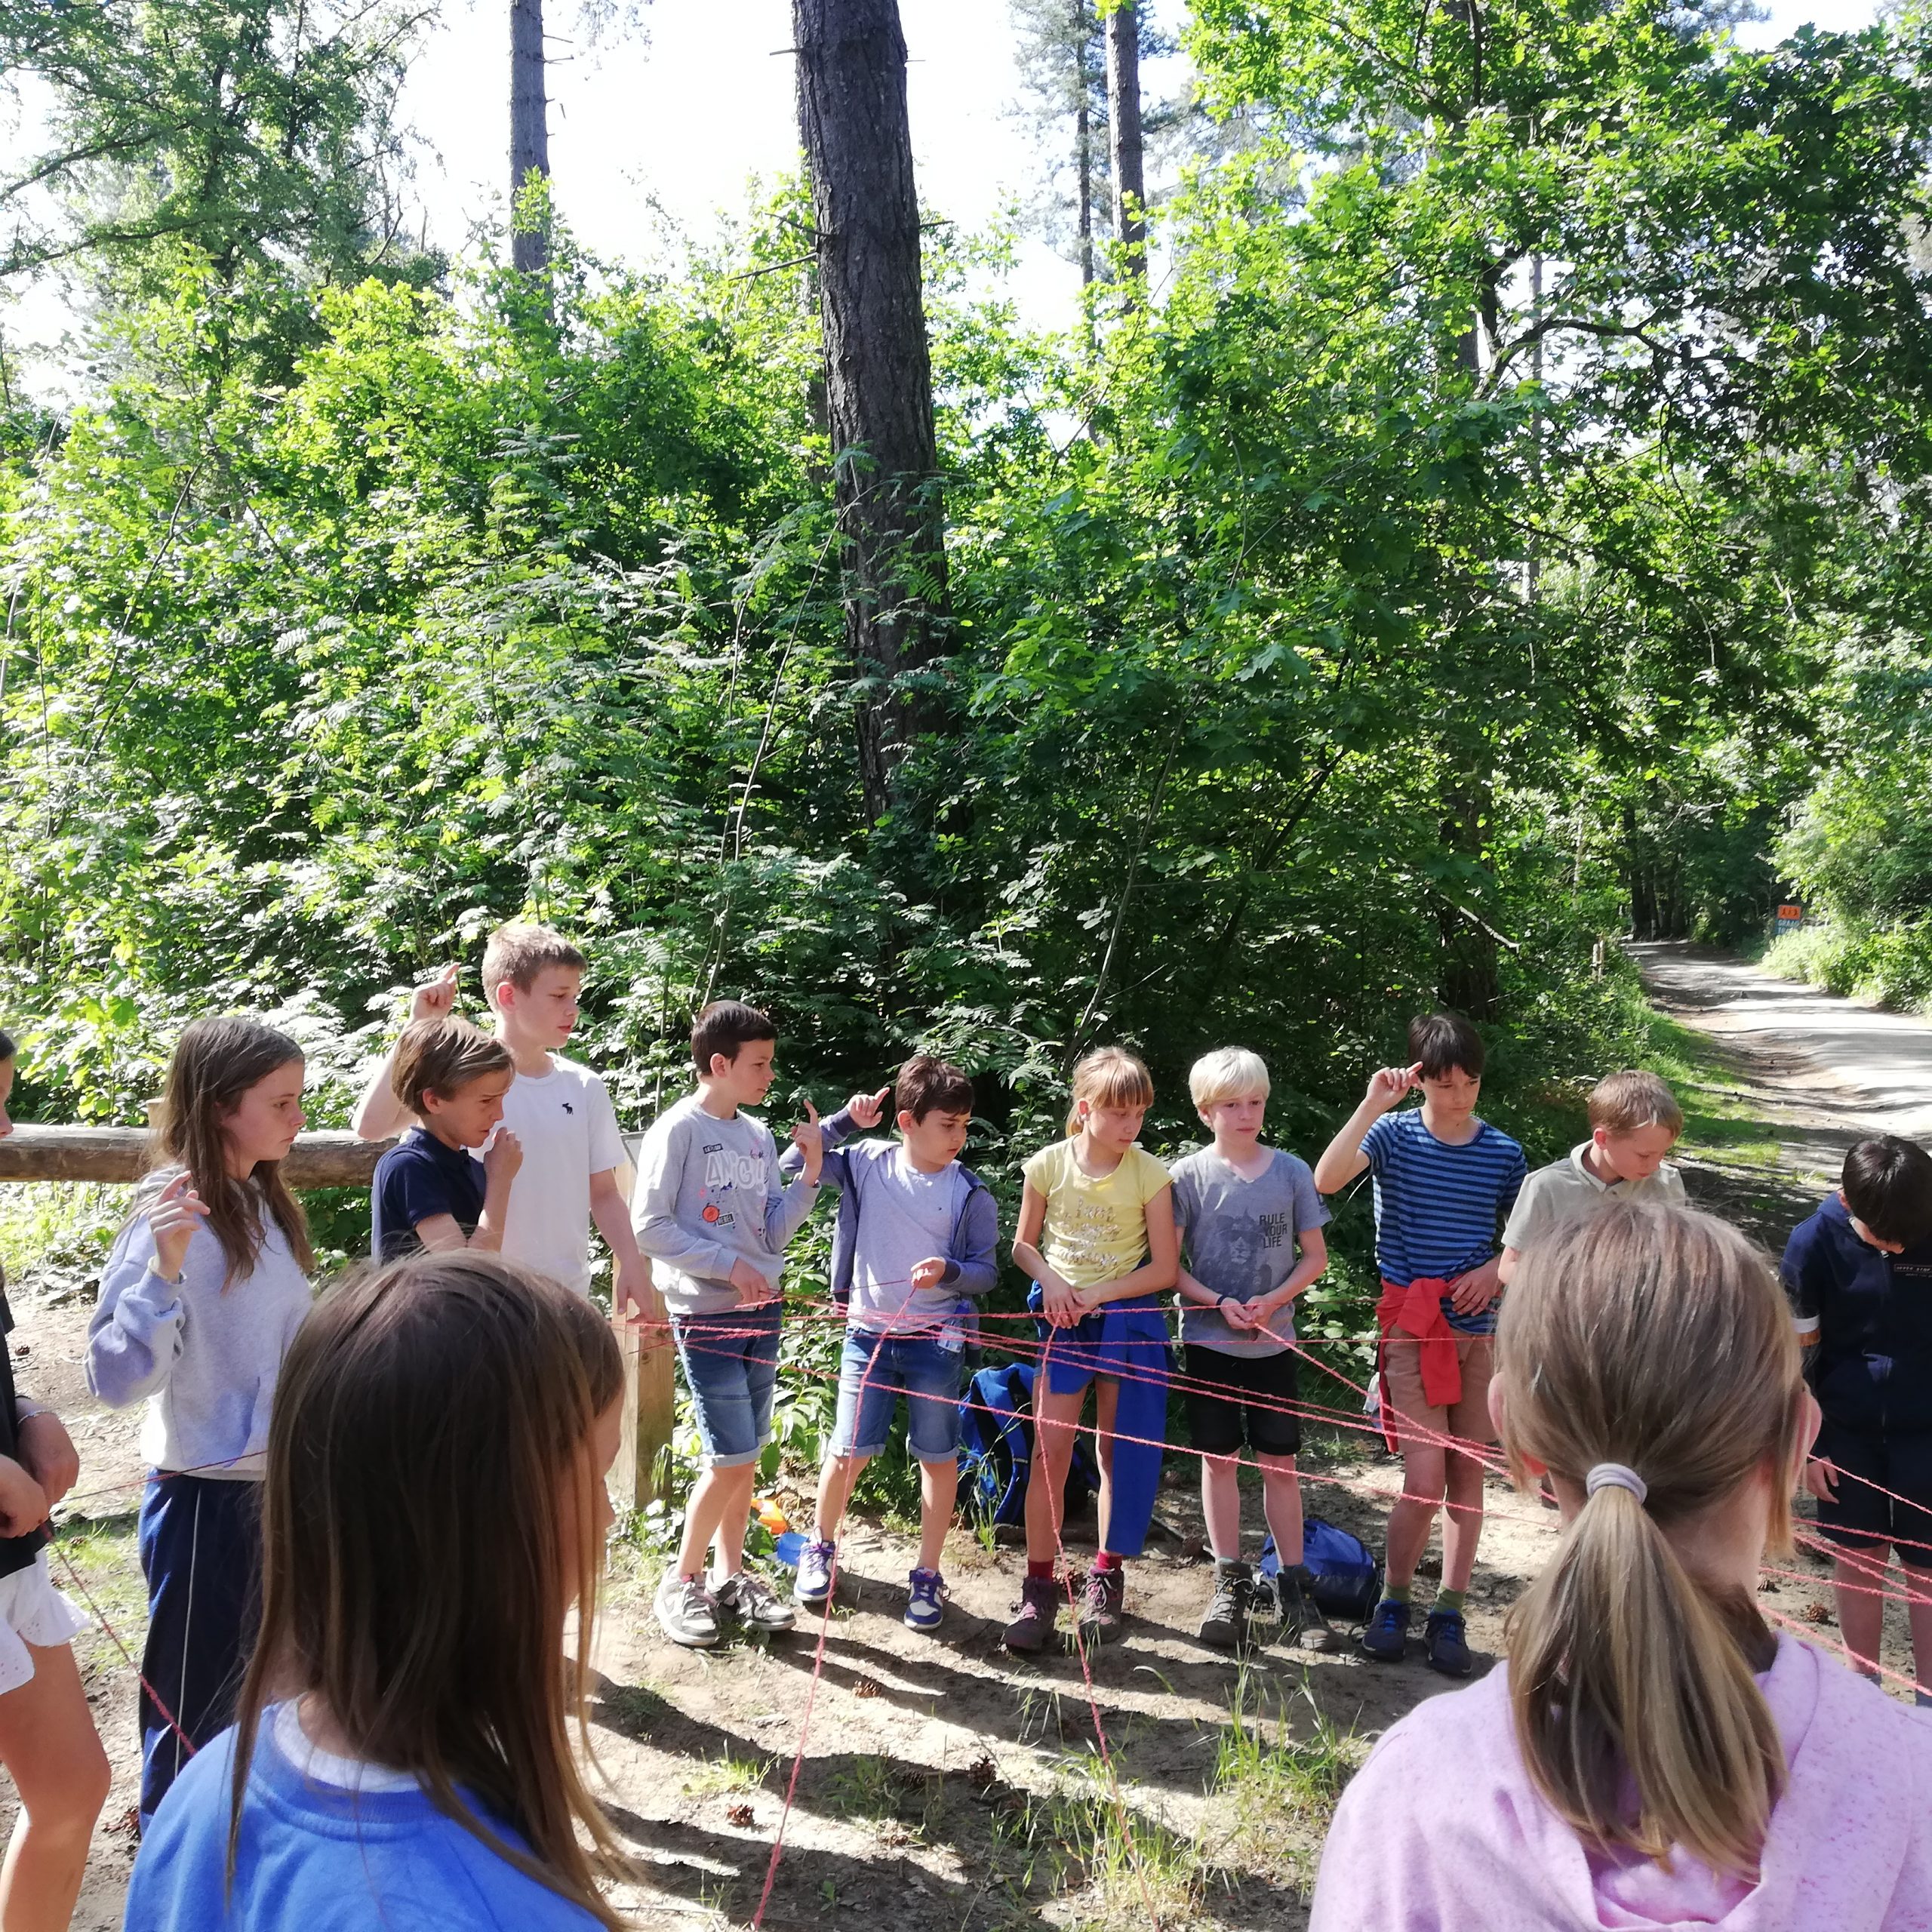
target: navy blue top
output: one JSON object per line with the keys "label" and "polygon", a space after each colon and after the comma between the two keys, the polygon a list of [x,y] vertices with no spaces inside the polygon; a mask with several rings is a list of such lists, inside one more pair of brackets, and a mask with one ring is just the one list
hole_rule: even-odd
{"label": "navy blue top", "polygon": [[1869,1431],[1932,1429],[1932,1240],[1893,1256],[1872,1247],[1858,1237],[1842,1199],[1835,1192],[1792,1232],[1780,1272],[1801,1333],[1816,1332],[1818,1343],[1806,1353],[1814,1391],[1827,1418],[1842,1426]]}
{"label": "navy blue top", "polygon": [[[1486,1262],[1499,1251],[1500,1232],[1527,1174],[1521,1145],[1487,1122],[1478,1121],[1474,1137],[1460,1145],[1439,1141],[1426,1127],[1420,1107],[1383,1115],[1371,1126],[1361,1144],[1374,1176],[1377,1261],[1382,1278],[1401,1287],[1419,1278],[1452,1279]],[[1491,1334],[1497,1325],[1497,1303],[1472,1315],[1457,1312],[1445,1294],[1440,1304],[1451,1327],[1466,1334]]]}
{"label": "navy blue top", "polygon": [[450,1147],[420,1126],[412,1128],[377,1163],[371,1188],[372,1251],[377,1260],[385,1261],[421,1251],[422,1244],[414,1230],[426,1220],[446,1214],[454,1217],[466,1238],[474,1232],[485,1203],[485,1183],[483,1168],[466,1149]]}

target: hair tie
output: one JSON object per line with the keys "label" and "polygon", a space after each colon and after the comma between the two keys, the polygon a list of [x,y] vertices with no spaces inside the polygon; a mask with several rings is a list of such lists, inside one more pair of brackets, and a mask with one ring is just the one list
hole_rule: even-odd
{"label": "hair tie", "polygon": [[1641,1506],[1648,1494],[1647,1484],[1633,1469],[1620,1463],[1604,1461],[1592,1466],[1588,1472],[1585,1484],[1586,1496],[1592,1496],[1602,1488],[1614,1487],[1626,1490],[1635,1497]]}

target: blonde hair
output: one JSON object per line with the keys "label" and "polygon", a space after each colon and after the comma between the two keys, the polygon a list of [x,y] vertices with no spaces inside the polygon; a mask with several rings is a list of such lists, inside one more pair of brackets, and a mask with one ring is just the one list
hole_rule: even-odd
{"label": "blonde hair", "polygon": [[1637,1472],[1648,1494],[1607,1486],[1586,1499],[1548,1567],[1517,1607],[1509,1629],[1509,1684],[1516,1735],[1533,1783],[1557,1812],[1589,1840],[1664,1863],[1681,1846],[1713,1868],[1754,1878],[1770,1812],[1786,1780],[1783,1749],[1746,1651],[1770,1643],[1752,1599],[1707,1585],[1687,1572],[1666,1534],[1756,1479],[1768,1483],[1772,1546],[1790,1546],[1789,1489],[1804,1412],[1798,1348],[1784,1301],[1761,1254],[1729,1226],[1694,1210],[1619,1202],[1528,1250],[1501,1313],[1497,1343],[1503,1439],[1514,1478],[1527,1487],[1532,1461],[1581,1490],[1595,1464],[1618,1462]]}
{"label": "blonde hair", "polygon": [[1197,1060],[1189,1071],[1189,1084],[1191,1098],[1196,1110],[1204,1112],[1211,1106],[1227,1100],[1257,1094],[1265,1098],[1271,1090],[1266,1066],[1259,1055],[1246,1048],[1230,1047],[1217,1050]]}
{"label": "blonde hair", "polygon": [[1151,1075],[1142,1060],[1120,1047],[1104,1047],[1091,1051],[1077,1063],[1071,1078],[1071,1093],[1074,1104],[1068,1115],[1066,1131],[1069,1137],[1080,1131],[1080,1103],[1090,1107],[1144,1108],[1151,1105],[1155,1094]]}
{"label": "blonde hair", "polygon": [[528,922],[512,921],[497,927],[487,940],[481,968],[481,980],[486,999],[494,1006],[497,990],[506,982],[521,992],[528,992],[540,973],[555,966],[582,971],[586,964],[583,953],[552,929]]}
{"label": "blonde hair", "polygon": [[1668,1086],[1654,1073],[1629,1069],[1605,1077],[1592,1091],[1586,1104],[1590,1126],[1611,1134],[1629,1134],[1659,1126],[1679,1134],[1684,1128],[1681,1108]]}

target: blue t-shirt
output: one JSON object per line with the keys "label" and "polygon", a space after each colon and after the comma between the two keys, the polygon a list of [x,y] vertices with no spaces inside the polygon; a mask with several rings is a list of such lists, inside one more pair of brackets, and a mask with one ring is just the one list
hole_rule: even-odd
{"label": "blue t-shirt", "polygon": [[123,1932],[431,1932],[458,1927],[514,1932],[593,1932],[599,1923],[587,1912],[510,1866],[414,1789],[355,1792],[304,1777],[274,1743],[265,1714],[244,1802],[232,1899],[223,1897],[235,1730],[226,1730],[192,1756],[165,1797],[141,1845],[128,1890]]}
{"label": "blue t-shirt", "polygon": [[1826,1417],[1843,1427],[1876,1432],[1932,1430],[1932,1241],[1923,1241],[1894,1257],[1868,1245],[1856,1232],[1843,1199],[1835,1192],[1789,1237],[1780,1271],[1801,1334],[1816,1333],[1817,1344],[1806,1350],[1807,1373]]}
{"label": "blue t-shirt", "polygon": [[419,1252],[422,1245],[414,1231],[421,1222],[445,1214],[454,1217],[466,1238],[474,1232],[482,1211],[485,1191],[484,1170],[465,1148],[451,1148],[420,1126],[411,1129],[377,1163],[372,1186],[372,1252],[378,1260],[385,1261]]}
{"label": "blue t-shirt", "polygon": [[[1475,1137],[1460,1146],[1441,1142],[1424,1126],[1420,1108],[1386,1115],[1371,1125],[1361,1144],[1374,1177],[1377,1265],[1383,1278],[1401,1287],[1423,1277],[1452,1280],[1497,1254],[1500,1232],[1527,1175],[1526,1159],[1519,1143],[1486,1122],[1479,1121]],[[1464,1334],[1491,1334],[1497,1323],[1495,1303],[1473,1316],[1455,1312],[1445,1295],[1441,1305],[1451,1327]]]}

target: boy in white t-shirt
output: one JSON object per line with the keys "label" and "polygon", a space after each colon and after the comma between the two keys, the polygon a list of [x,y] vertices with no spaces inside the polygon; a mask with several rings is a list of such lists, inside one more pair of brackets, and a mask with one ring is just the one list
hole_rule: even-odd
{"label": "boy in white t-shirt", "polygon": [[[551,929],[514,921],[497,928],[487,943],[481,971],[485,996],[495,1016],[497,1035],[515,1061],[515,1077],[503,1099],[503,1124],[520,1142],[523,1161],[511,1190],[501,1248],[503,1256],[540,1271],[580,1294],[588,1294],[591,1275],[588,1234],[593,1221],[613,1255],[613,1314],[618,1320],[645,1313],[651,1274],[637,1244],[618,1174],[626,1159],[614,1108],[601,1078],[558,1053],[574,1029],[585,961],[581,952]],[[352,1125],[365,1139],[385,1138],[408,1123],[393,1101],[386,1057],[363,1096]],[[414,994],[411,1019],[439,1017],[453,1008],[458,969],[452,964]]]}

